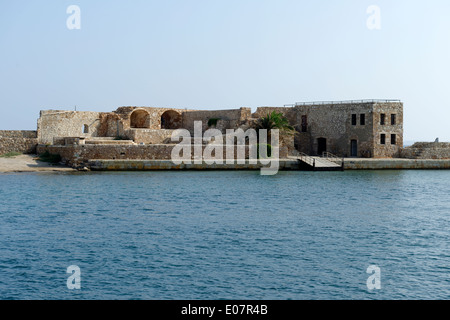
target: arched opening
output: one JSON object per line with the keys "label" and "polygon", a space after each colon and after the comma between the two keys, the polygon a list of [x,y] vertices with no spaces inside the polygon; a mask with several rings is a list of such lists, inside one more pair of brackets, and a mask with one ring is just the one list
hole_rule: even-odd
{"label": "arched opening", "polygon": [[89,125],[85,124],[84,125],[82,129],[84,131],[81,131],[85,134],[88,134],[89,132]]}
{"label": "arched opening", "polygon": [[130,121],[130,127],[133,128],[150,128],[150,116],[148,112],[144,110],[136,110],[131,114]]}
{"label": "arched opening", "polygon": [[181,128],[182,119],[181,114],[173,110],[169,110],[169,111],[164,112],[161,117],[161,129],[166,129],[173,130]]}

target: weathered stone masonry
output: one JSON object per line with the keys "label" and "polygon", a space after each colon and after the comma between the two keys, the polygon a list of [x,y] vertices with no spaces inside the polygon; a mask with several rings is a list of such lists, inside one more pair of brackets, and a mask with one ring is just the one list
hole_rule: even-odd
{"label": "weathered stone masonry", "polygon": [[37,131],[8,131],[0,130],[0,155],[12,152],[15,152],[31,154],[36,153],[36,147],[38,142],[37,135]]}
{"label": "weathered stone masonry", "polygon": [[242,108],[231,110],[194,110],[178,108],[121,107],[112,112],[96,112],[53,110],[41,111],[37,131],[0,131],[0,154],[12,151],[30,153],[35,152],[36,144],[40,144],[37,153],[47,151],[60,154],[68,163],[77,164],[92,159],[155,159],[168,160],[175,145],[171,140],[172,132],[177,129],[186,129],[193,135],[195,121],[202,121],[202,132],[209,130],[208,121],[214,119],[214,128],[225,134],[228,129],[241,129],[245,131],[253,126],[258,119],[274,111],[283,113],[297,132],[294,136],[280,136],[280,157],[285,158],[299,152],[311,155],[320,155],[324,152],[329,152],[341,157],[376,158],[416,158],[445,159],[450,158],[448,146],[443,144],[425,148],[420,145],[403,149],[403,104],[399,101],[372,101],[362,101],[315,103],[299,103],[291,106],[279,107],[259,107],[253,115],[250,108]]}

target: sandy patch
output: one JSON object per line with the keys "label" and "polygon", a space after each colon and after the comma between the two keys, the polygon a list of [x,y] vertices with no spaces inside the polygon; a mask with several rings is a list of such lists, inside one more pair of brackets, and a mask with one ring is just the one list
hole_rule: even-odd
{"label": "sandy patch", "polygon": [[56,165],[52,165],[48,163],[44,162],[38,161],[36,155],[20,155],[15,157],[7,158],[0,158],[0,172],[37,172],[60,171],[67,171],[65,172],[77,171],[74,169],[66,166]]}

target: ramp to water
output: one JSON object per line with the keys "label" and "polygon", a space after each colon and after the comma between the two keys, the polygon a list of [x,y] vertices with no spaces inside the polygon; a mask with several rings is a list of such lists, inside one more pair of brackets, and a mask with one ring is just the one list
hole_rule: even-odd
{"label": "ramp to water", "polygon": [[305,154],[300,154],[299,156],[295,157],[298,161],[300,166],[306,170],[317,171],[336,171],[343,170],[343,160],[341,160],[336,157],[331,158],[327,157],[309,156]]}

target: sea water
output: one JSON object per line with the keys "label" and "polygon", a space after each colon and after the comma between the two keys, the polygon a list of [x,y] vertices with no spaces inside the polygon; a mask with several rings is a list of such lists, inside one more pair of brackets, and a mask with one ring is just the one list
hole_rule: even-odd
{"label": "sea water", "polygon": [[[0,299],[256,299],[295,300],[304,299],[450,299],[450,171],[356,171],[334,172],[281,172],[275,176],[261,176],[258,171],[165,171],[161,172],[45,173],[0,174]],[[69,266],[77,266],[80,272],[74,282],[79,284],[80,290],[71,288],[73,274],[67,272]],[[378,267],[378,287],[370,286],[373,266]]]}

